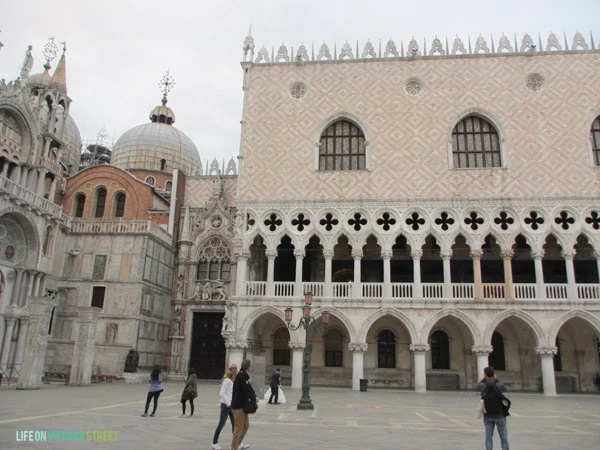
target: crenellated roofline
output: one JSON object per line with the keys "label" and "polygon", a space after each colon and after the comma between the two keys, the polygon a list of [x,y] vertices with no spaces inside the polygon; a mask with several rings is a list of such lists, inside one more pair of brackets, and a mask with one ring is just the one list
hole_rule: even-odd
{"label": "crenellated roofline", "polygon": [[537,44],[529,34],[525,34],[522,39],[518,40],[515,34],[512,40],[503,34],[496,43],[493,36],[490,36],[490,46],[481,34],[473,41],[468,37],[466,46],[458,36],[453,40],[451,46],[447,37],[443,41],[436,36],[430,43],[424,38],[421,46],[414,37],[406,44],[401,40],[399,49],[391,38],[384,45],[380,39],[377,45],[373,44],[370,40],[365,43],[361,52],[358,41],[354,47],[346,41],[339,49],[335,43],[332,52],[326,42],[316,47],[313,43],[309,49],[302,43],[295,51],[293,46],[288,53],[288,49],[283,43],[275,54],[274,45],[270,53],[264,45],[258,51],[255,56],[254,38],[249,34],[243,44],[243,64],[277,64],[358,60],[407,59],[493,55],[534,54],[545,54],[557,52],[569,53],[574,52],[598,51],[590,30],[589,45],[581,32],[576,32],[570,42],[564,32],[562,43],[555,33],[550,33],[544,44],[541,36],[538,32]]}

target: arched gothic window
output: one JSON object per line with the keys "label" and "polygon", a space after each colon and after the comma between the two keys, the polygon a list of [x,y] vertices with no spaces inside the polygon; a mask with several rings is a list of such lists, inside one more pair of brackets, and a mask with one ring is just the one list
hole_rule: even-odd
{"label": "arched gothic window", "polygon": [[172,188],[172,183],[171,181],[167,181],[165,184],[165,189],[167,192],[171,192]]}
{"label": "arched gothic window", "polygon": [[126,202],[126,194],[123,192],[118,192],[115,198],[115,217],[124,217],[125,206]]}
{"label": "arched gothic window", "polygon": [[281,327],[276,330],[274,335],[273,350],[273,365],[278,366],[290,366],[290,354],[289,341],[290,337],[288,329],[285,327]]}
{"label": "arched gothic window", "polygon": [[327,128],[321,136],[319,147],[319,170],[323,171],[328,170],[362,170],[366,169],[366,152],[365,137],[363,131],[355,124],[347,120],[339,120]]}
{"label": "arched gothic window", "polygon": [[226,281],[230,280],[231,270],[231,251],[229,247],[223,240],[218,237],[213,237],[205,243],[200,250],[198,257],[197,280],[219,280]]}
{"label": "arched gothic window", "polygon": [[20,127],[14,117],[7,111],[0,111],[0,136],[4,137],[8,140],[7,145],[13,150],[20,151],[21,147],[23,143],[23,133]]}
{"label": "arched gothic window", "polygon": [[450,369],[450,363],[449,340],[447,333],[441,330],[436,330],[431,336],[430,346],[431,352],[432,369]]}
{"label": "arched gothic window", "polygon": [[96,201],[95,216],[97,218],[103,217],[105,208],[107,192],[105,188],[99,188],[97,191],[96,197]]}
{"label": "arched gothic window", "polygon": [[476,115],[472,115],[464,118],[456,125],[452,133],[452,141],[453,167],[457,169],[468,168],[486,168],[501,167],[502,165],[498,133],[492,124],[486,120]]}
{"label": "arched gothic window", "polygon": [[343,367],[343,334],[338,328],[333,328],[329,330],[323,335],[325,354],[325,367]]}
{"label": "arched gothic window", "polygon": [[396,368],[396,339],[394,333],[390,330],[382,330],[378,335],[378,368]]}
{"label": "arched gothic window", "polygon": [[85,194],[81,193],[76,195],[75,200],[75,217],[78,218],[84,217],[83,216],[84,209],[86,197]]}
{"label": "arched gothic window", "polygon": [[496,370],[506,370],[504,340],[502,335],[498,332],[494,331],[491,342],[493,350],[488,357],[488,364]]}
{"label": "arched gothic window", "polygon": [[595,166],[600,166],[600,115],[593,121],[590,133],[591,135],[592,149],[594,160]]}

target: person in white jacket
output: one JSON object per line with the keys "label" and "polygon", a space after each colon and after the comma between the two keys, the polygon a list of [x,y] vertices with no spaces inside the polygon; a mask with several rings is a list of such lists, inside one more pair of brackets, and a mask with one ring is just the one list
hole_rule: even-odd
{"label": "person in white jacket", "polygon": [[238,370],[237,365],[232,364],[228,369],[224,376],[219,395],[220,397],[220,417],[219,422],[214,434],[213,439],[212,449],[217,450],[221,450],[222,448],[218,443],[219,436],[229,416],[232,426],[232,433],[234,426],[234,417],[231,408],[231,404],[233,388],[233,380],[237,374]]}

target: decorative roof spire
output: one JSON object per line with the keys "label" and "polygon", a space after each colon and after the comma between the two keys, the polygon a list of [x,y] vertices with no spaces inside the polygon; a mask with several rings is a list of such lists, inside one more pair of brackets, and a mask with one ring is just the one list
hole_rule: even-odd
{"label": "decorative roof spire", "polygon": [[43,66],[47,73],[51,67],[50,62],[54,60],[57,56],[58,48],[54,41],[54,37],[51,37],[45,45],[44,45],[42,53],[47,62]]}
{"label": "decorative roof spire", "polygon": [[169,71],[168,69],[165,74],[159,83],[159,86],[163,95],[161,102],[164,107],[168,101],[167,96],[167,95],[175,84],[174,78],[170,76]]}
{"label": "decorative roof spire", "polygon": [[65,57],[66,47],[66,42],[60,42],[63,46],[63,52],[52,77],[52,83],[63,89],[66,93],[66,61]]}

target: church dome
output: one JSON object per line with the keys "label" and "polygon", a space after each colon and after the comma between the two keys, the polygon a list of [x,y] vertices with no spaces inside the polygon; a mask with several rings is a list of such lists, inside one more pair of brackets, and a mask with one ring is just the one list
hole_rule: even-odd
{"label": "church dome", "polygon": [[65,119],[64,130],[62,136],[65,146],[62,152],[62,161],[68,166],[78,167],[81,150],[82,141],[80,132],[75,122],[72,117],[68,115]]}
{"label": "church dome", "polygon": [[51,83],[52,79],[48,71],[44,71],[46,72],[31,75],[28,77],[26,82],[28,87],[49,87]]}
{"label": "church dome", "polygon": [[140,125],[125,132],[114,145],[111,160],[111,164],[126,170],[133,169],[159,170],[169,172],[177,168],[189,176],[196,175],[200,167],[200,159],[198,150],[190,138],[173,126],[175,116],[171,108],[166,106],[166,98],[163,98],[163,104],[154,108],[150,115],[151,123]]}

